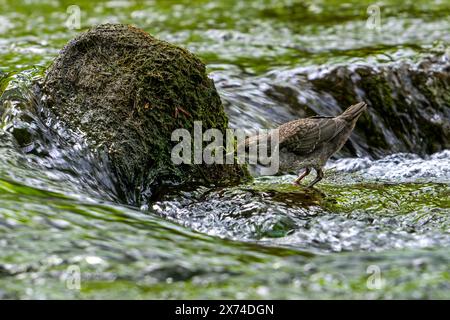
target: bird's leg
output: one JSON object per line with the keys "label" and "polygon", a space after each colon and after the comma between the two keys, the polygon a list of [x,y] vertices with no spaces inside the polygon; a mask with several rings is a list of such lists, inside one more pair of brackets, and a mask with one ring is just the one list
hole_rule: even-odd
{"label": "bird's leg", "polygon": [[317,172],[316,178],[312,181],[310,185],[308,185],[308,187],[312,187],[321,180],[323,179],[324,175],[324,174],[321,168],[317,169],[318,168],[315,168],[316,174]]}
{"label": "bird's leg", "polygon": [[293,184],[295,185],[299,185],[300,181],[310,173],[311,169],[309,168],[305,168],[305,171],[295,180]]}

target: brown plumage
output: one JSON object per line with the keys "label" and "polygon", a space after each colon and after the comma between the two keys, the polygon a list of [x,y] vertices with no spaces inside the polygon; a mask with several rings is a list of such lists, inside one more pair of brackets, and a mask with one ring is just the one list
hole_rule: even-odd
{"label": "brown plumage", "polygon": [[[278,127],[279,131],[279,157],[280,171],[285,172],[298,171],[305,168],[305,171],[293,182],[297,184],[310,173],[313,167],[317,173],[316,177],[308,187],[312,187],[323,178],[323,168],[330,157],[342,148],[352,132],[359,117],[366,108],[364,101],[351,106],[340,115],[336,117],[331,117],[317,116],[290,121]],[[258,143],[258,136],[247,138],[245,142],[246,150],[253,143]],[[270,150],[270,138],[266,140]]]}

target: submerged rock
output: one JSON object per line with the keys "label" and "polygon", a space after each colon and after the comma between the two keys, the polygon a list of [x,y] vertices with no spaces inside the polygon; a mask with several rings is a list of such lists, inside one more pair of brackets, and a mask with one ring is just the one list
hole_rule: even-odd
{"label": "submerged rock", "polygon": [[171,160],[171,149],[176,142],[171,142],[171,134],[176,129],[183,128],[193,132],[194,121],[202,121],[203,129],[216,128],[224,132],[228,125],[228,119],[212,80],[207,77],[204,64],[193,54],[184,49],[153,37],[141,30],[131,26],[106,24],[96,27],[70,41],[61,52],[47,72],[42,90],[44,104],[72,130],[79,130],[85,133],[90,145],[96,149],[103,148],[107,150],[126,200],[137,203],[141,194],[153,195],[163,182],[177,182],[195,181],[202,183],[226,184],[238,182],[247,175],[246,170],[236,165],[175,165]]}

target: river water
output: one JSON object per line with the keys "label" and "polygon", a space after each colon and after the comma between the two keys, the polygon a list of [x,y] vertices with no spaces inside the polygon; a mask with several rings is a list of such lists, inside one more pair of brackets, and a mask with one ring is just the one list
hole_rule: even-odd
{"label": "river water", "polygon": [[[450,1],[383,1],[379,31],[366,29],[368,1],[244,1],[225,0],[212,3],[204,1],[77,1],[81,11],[80,30],[69,30],[65,24],[71,12],[70,3],[54,1],[0,1],[0,226],[0,299],[121,298],[202,298],[275,299],[310,298],[450,298],[450,150],[412,153],[402,151],[401,139],[384,126],[383,135],[392,138],[392,150],[368,148],[358,127],[347,147],[328,163],[325,179],[313,190],[291,186],[294,176],[258,177],[252,183],[217,189],[198,187],[187,190],[174,190],[152,202],[135,207],[120,203],[115,191],[108,160],[88,149],[81,134],[66,130],[63,124],[46,116],[31,94],[32,82],[41,80],[45,69],[65,43],[90,25],[107,22],[131,23],[160,38],[185,46],[204,60],[222,98],[233,128],[268,128],[311,112],[335,115],[341,108],[328,96],[311,90],[310,80],[335,67],[362,64],[374,69],[399,61],[414,61],[421,52],[447,46],[450,41]],[[308,112],[298,106],[306,103],[312,105]],[[443,114],[449,114],[449,105],[442,105]],[[423,98],[409,92],[411,100]]]}

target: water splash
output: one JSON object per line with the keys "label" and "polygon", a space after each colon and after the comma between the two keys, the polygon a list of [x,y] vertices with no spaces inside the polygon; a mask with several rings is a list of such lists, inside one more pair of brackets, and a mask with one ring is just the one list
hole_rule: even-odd
{"label": "water splash", "polygon": [[[1,126],[0,137],[1,159],[0,172],[2,177],[31,186],[73,195],[88,194],[101,199],[114,200],[118,199],[115,180],[109,161],[105,153],[92,151],[88,146],[84,137],[83,133],[70,131],[63,124],[40,105],[39,93],[33,83],[41,79],[41,70],[37,69],[10,75],[4,78],[5,89],[0,98],[0,106]],[[16,170],[10,169],[11,164]]]}
{"label": "water splash", "polygon": [[417,155],[405,153],[390,155],[384,158],[377,160],[371,160],[367,157],[363,158],[346,158],[328,162],[327,168],[336,170],[338,172],[352,173],[357,172],[364,180],[373,180],[398,183],[401,182],[421,182],[450,183],[450,150],[444,150],[429,156],[421,157]]}

